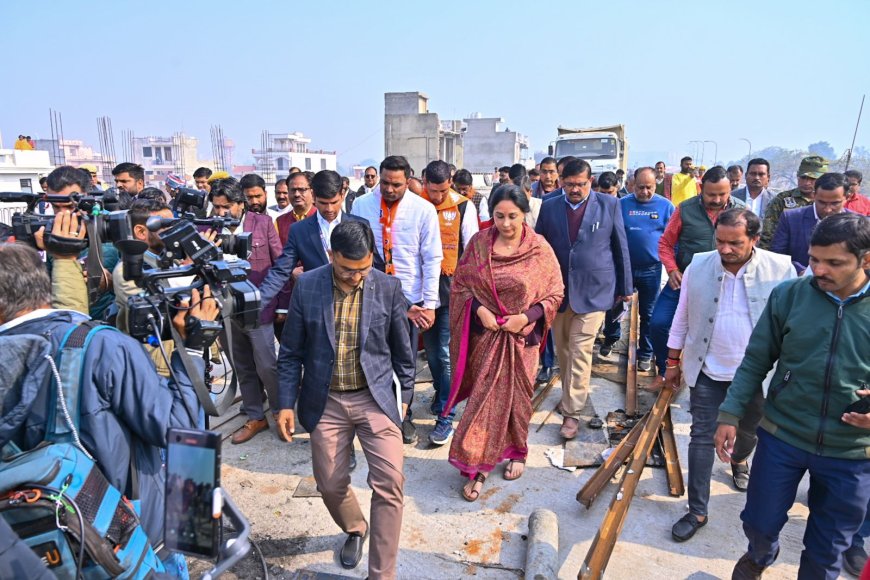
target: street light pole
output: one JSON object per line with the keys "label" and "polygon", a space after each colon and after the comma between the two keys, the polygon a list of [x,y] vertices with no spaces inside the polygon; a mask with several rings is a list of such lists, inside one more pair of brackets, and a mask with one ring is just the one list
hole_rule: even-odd
{"label": "street light pole", "polygon": [[752,145],[750,140],[746,138],[741,138],[738,140],[745,141],[748,145],[749,149],[747,159],[751,159],[752,151]]}
{"label": "street light pole", "polygon": [[718,145],[716,141],[708,140],[703,142],[705,143],[709,143],[707,142],[714,144],[714,158],[712,164],[713,165],[715,165],[717,161],[718,155]]}
{"label": "street light pole", "polygon": [[692,156],[694,160],[698,157],[698,153],[700,150],[699,144],[700,146],[701,142],[701,141],[697,140],[693,140],[688,142],[690,144],[695,144],[695,149],[693,150],[693,154]]}

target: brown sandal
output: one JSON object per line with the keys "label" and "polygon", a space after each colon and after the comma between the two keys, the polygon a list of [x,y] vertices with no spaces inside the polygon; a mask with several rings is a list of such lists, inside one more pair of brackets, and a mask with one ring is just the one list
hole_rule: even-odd
{"label": "brown sandal", "polygon": [[[473,479],[474,483],[470,492],[467,493],[465,490],[465,486],[463,486],[462,495],[465,500],[469,502],[475,502],[479,498],[482,488],[482,484],[484,484],[487,478],[487,475],[481,472],[478,472]],[[479,490],[474,489],[477,483],[481,483],[481,489]]]}
{"label": "brown sandal", "polygon": [[508,462],[505,468],[503,475],[503,478],[507,481],[513,481],[519,479],[524,473],[524,468],[520,474],[515,477],[508,477],[507,473],[514,463],[517,463],[525,465],[526,459],[513,459]]}

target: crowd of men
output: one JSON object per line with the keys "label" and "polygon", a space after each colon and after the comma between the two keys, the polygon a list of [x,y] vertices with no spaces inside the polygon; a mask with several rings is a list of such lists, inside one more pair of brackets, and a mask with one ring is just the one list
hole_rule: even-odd
{"label": "crowd of men", "polygon": [[[668,174],[665,164],[595,175],[584,159],[546,157],[531,171],[520,165],[499,167],[496,187],[521,186],[531,204],[525,221],[551,245],[561,266],[566,295],[541,354],[540,382],[548,381],[558,369],[562,386],[560,435],[567,440],[577,437],[588,399],[594,357],[609,358],[621,336],[621,321],[634,295],[639,309],[638,371],[655,372],[657,388],[690,387],[692,416],[689,452],[689,512],[671,528],[675,541],[687,541],[706,523],[714,454],[729,462],[735,489],[749,492],[742,517],[750,548],[734,569],[735,578],[756,578],[778,557],[778,536],[804,471],[811,472],[808,522],[800,573],[807,578],[836,578],[842,565],[857,574],[868,559],[862,544],[870,529],[864,521],[870,495],[870,415],[840,411],[870,392],[867,352],[870,324],[870,201],[861,192],[861,172],[830,173],[825,159],[810,155],[799,163],[796,188],[778,193],[769,190],[771,164],[758,157],[745,166],[695,168],[691,156],[681,159],[679,173]],[[415,368],[410,354],[423,345],[433,378],[431,445],[444,445],[452,437],[455,409],[446,409],[451,383],[449,304],[451,278],[471,237],[492,225],[486,192],[475,190],[471,173],[437,160],[425,166],[418,180],[404,156],[391,156],[365,170],[359,190],[334,171],[306,172],[295,168],[275,183],[272,206],[266,181],[255,173],[236,178],[201,167],[193,173],[194,187],[207,192],[208,203],[199,213],[236,219],[239,225],[206,235],[251,233],[250,281],[259,288],[262,308],[255,330],[234,324],[222,347],[231,351],[247,422],[231,436],[232,444],[243,444],[270,428],[269,409],[280,440],[290,442],[295,428],[294,407],[308,431],[324,426],[312,448],[315,477],[333,518],[349,536],[340,554],[343,566],[356,567],[369,529],[349,488],[353,438],[358,436],[369,461],[373,503],[371,577],[394,577],[402,504],[401,445],[419,440],[411,409]],[[125,327],[127,299],[141,290],[125,278],[118,252],[108,244],[102,254],[103,282],[94,296],[83,290],[80,262],[52,255],[51,304]],[[134,237],[147,245],[146,265],[155,268],[163,248],[160,236],[145,226],[149,217],[178,217],[177,193],[188,184],[182,176],[169,175],[162,190],[146,186],[143,167],[125,161],[112,171],[121,207],[128,209]],[[59,195],[100,191],[95,170],[61,167],[49,175],[42,188]],[[388,440],[368,416],[360,419],[348,405],[368,387],[376,403],[366,413],[381,414],[396,436]],[[68,217],[54,220],[59,237],[85,235]],[[0,337],[21,309],[6,310],[0,296]],[[157,371],[169,377],[169,368],[158,349],[149,349]],[[300,339],[326,322],[322,343]],[[46,209],[61,217],[75,208],[59,202]],[[601,419],[594,417],[587,426],[600,429]],[[313,401],[310,390],[327,389]],[[13,252],[0,246],[0,260]],[[751,477],[748,458],[756,450]]]}

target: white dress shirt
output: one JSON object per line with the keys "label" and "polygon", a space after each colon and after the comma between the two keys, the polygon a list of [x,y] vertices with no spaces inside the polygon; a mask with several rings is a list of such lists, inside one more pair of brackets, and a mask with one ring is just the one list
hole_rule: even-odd
{"label": "white dress shirt", "polygon": [[[438,216],[434,205],[408,190],[398,204],[395,218],[392,224],[392,261],[396,276],[401,282],[404,295],[411,304],[421,304],[424,309],[436,309],[439,305],[439,289],[441,266],[443,254]],[[368,220],[373,232],[377,248],[386,259],[383,250],[383,226],[381,222],[381,193],[377,186],[375,191],[355,199],[350,213]]]}
{"label": "white dress shirt", "polygon": [[320,232],[321,242],[328,257],[330,262],[332,261],[330,256],[331,246],[331,236],[334,230],[341,222],[343,211],[339,211],[335,219],[331,222],[326,221],[319,212],[316,213],[316,217]]}
{"label": "white dress shirt", "polygon": [[[743,358],[753,327],[745,284],[743,278],[746,268],[745,263],[735,275],[725,270],[718,301],[718,305],[706,358],[701,371],[714,381],[731,381]],[[681,297],[673,321],[668,342],[668,348],[680,350],[684,349],[689,317],[687,306],[688,300],[682,299],[691,283],[691,267],[684,272],[681,284]]]}

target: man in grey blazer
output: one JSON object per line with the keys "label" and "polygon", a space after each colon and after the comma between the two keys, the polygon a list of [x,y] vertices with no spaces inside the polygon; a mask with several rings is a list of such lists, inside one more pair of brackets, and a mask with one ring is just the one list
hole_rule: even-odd
{"label": "man in grey blazer", "polygon": [[767,189],[769,184],[770,176],[770,166],[768,160],[761,158],[750,159],[745,176],[746,185],[732,191],[730,195],[745,202],[747,208],[763,219],[768,204],[776,195]]}
{"label": "man in grey blazer", "polygon": [[336,226],[331,236],[332,263],[302,274],[295,286],[278,356],[279,404],[278,427],[288,442],[296,429],[294,407],[298,404],[299,421],[310,434],[314,478],[331,517],[349,535],[340,553],[340,564],[349,569],[356,567],[361,559],[363,544],[370,530],[350,485],[349,461],[353,434],[357,433],[369,465],[369,484],[373,491],[371,506],[372,537],[369,561],[370,578],[395,578],[403,508],[403,440],[400,426],[414,389],[415,363],[408,331],[407,306],[399,280],[373,269],[374,236],[368,222],[347,220]]}

